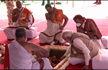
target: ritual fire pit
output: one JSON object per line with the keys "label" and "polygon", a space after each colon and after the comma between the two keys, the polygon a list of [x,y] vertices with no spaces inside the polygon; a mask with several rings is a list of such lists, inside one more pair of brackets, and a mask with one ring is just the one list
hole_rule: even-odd
{"label": "ritual fire pit", "polygon": [[52,66],[54,67],[59,63],[59,59],[63,56],[66,51],[68,47],[66,46],[54,45],[44,45],[46,46],[41,46],[44,48],[48,50],[50,54],[49,56],[49,60],[50,60]]}

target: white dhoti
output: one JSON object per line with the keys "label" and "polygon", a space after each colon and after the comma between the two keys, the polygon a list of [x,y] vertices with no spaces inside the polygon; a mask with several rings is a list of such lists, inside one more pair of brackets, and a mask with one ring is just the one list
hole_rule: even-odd
{"label": "white dhoti", "polygon": [[[24,48],[15,40],[13,41],[8,45],[9,51],[9,59],[10,65],[10,69],[40,69],[40,65],[38,61],[30,57],[33,55],[29,53],[24,49],[26,48]],[[52,66],[51,66],[49,61],[48,58],[43,58],[44,64],[44,69],[53,69]]]}
{"label": "white dhoti", "polygon": [[15,34],[16,28],[8,28],[4,29],[4,32],[7,37],[7,39],[15,39]]}
{"label": "white dhoti", "polygon": [[[6,33],[7,39],[16,39],[15,34],[16,28],[7,28],[5,29],[4,30],[5,35]],[[37,36],[37,27],[30,27],[30,28],[26,30],[27,39],[28,38],[33,38]]]}
{"label": "white dhoti", "polygon": [[62,30],[60,30],[60,24],[56,23],[54,23],[48,20],[47,23],[47,27],[44,31],[39,34],[39,37],[40,43],[50,43],[54,41],[54,39],[58,40],[60,43],[64,43],[64,41],[61,35],[62,35]]}
{"label": "white dhoti", "polygon": [[80,58],[70,57],[68,60],[70,64],[74,65],[78,64],[86,62],[85,61],[85,60]]}
{"label": "white dhoti", "polygon": [[[48,58],[42,58],[44,62],[44,65],[43,69],[53,69],[53,68],[50,63]],[[32,65],[32,69],[40,69],[40,64],[35,60]]]}
{"label": "white dhoti", "polygon": [[102,36],[102,38],[101,39],[103,44],[105,48],[108,48],[108,36]]}
{"label": "white dhoti", "polygon": [[[6,28],[5,27],[4,32],[7,37],[7,39],[16,39],[15,36],[15,34],[16,28],[13,27],[19,27],[24,25],[20,25],[18,22],[18,21],[23,19],[20,18],[21,12],[19,16],[19,17],[16,22],[15,21],[13,25],[9,25],[14,28]],[[33,27],[32,24],[33,22],[32,21],[33,17],[32,19],[32,14],[30,14],[29,18],[30,22],[28,22],[28,28],[30,28],[26,30],[27,34],[27,38],[33,38],[37,36],[37,27]]]}

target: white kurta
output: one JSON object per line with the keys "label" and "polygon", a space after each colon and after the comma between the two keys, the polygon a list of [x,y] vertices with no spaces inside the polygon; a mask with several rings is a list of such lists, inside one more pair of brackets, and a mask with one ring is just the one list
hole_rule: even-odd
{"label": "white kurta", "polygon": [[[13,41],[8,45],[9,51],[9,55],[10,65],[10,69],[40,69],[40,65],[36,59],[31,58],[32,54],[28,53],[25,49],[26,48],[22,48],[24,47],[22,46],[15,40]],[[44,68],[42,69],[53,69],[52,66],[51,66],[49,61],[48,58],[42,58],[44,62]]]}

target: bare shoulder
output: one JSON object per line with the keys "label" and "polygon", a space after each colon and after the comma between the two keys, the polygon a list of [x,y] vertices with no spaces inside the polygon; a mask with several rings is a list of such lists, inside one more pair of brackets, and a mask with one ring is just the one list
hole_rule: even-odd
{"label": "bare shoulder", "polygon": [[45,16],[47,20],[50,19],[50,15],[47,13],[46,12]]}
{"label": "bare shoulder", "polygon": [[33,47],[34,46],[36,47],[39,46],[34,43],[30,42],[26,42],[26,45],[31,46]]}
{"label": "bare shoulder", "polygon": [[26,42],[26,49],[30,51],[35,51],[36,52],[44,50],[43,48],[39,46],[34,43],[30,42]]}
{"label": "bare shoulder", "polygon": [[69,19],[68,18],[64,13],[63,16],[64,20],[65,18]]}

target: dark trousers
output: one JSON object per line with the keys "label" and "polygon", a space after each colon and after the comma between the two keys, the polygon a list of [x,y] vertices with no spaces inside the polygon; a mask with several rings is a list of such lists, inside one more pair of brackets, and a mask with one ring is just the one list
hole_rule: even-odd
{"label": "dark trousers", "polygon": [[1,0],[1,2],[5,2],[5,0]]}
{"label": "dark trousers", "polygon": [[23,4],[25,1],[26,0],[22,0]]}
{"label": "dark trousers", "polygon": [[[42,5],[46,4],[45,3],[45,0],[42,0]],[[47,0],[47,4],[50,4],[50,0]]]}
{"label": "dark trousers", "polygon": [[101,0],[96,0],[97,2],[101,2]]}

